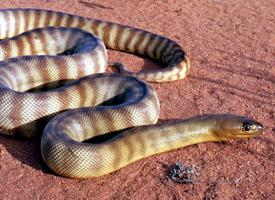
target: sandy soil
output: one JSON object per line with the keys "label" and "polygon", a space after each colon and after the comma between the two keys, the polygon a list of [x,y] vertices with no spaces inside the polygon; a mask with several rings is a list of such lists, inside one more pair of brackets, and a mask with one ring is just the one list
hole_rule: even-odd
{"label": "sandy soil", "polygon": [[[51,9],[130,25],[158,33],[175,40],[184,47],[192,62],[191,72],[187,79],[171,83],[159,84],[151,84],[157,90],[161,103],[161,119],[181,119],[205,113],[223,113],[228,112],[253,117],[264,124],[264,133],[259,137],[248,140],[243,140],[220,143],[207,143],[195,145],[141,160],[107,176],[90,180],[74,180],[61,177],[54,174],[44,165],[40,156],[39,145],[39,139],[25,140],[11,138],[0,136],[0,199],[227,199],[248,199],[252,200],[267,199],[275,199],[275,63],[274,59],[275,53],[275,3],[271,0],[240,1],[208,0],[201,1],[191,0],[149,0],[117,1],[107,0],[103,1],[79,0],[64,1],[58,0],[11,0],[1,2],[1,8],[16,7],[29,7]],[[190,165],[196,165],[200,170],[200,175],[197,182],[193,184],[179,184],[166,180],[166,167],[178,161]],[[122,61],[128,66],[138,66],[149,65],[149,61],[135,56],[122,53],[109,51],[111,61]]]}

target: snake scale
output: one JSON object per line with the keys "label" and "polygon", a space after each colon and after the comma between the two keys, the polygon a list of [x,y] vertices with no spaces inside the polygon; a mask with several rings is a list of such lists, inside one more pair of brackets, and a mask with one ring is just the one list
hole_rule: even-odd
{"label": "snake scale", "polygon": [[[34,9],[1,9],[0,14],[0,60],[0,133],[7,135],[19,135],[31,137],[43,131],[41,139],[41,152],[43,160],[53,171],[60,175],[73,178],[89,178],[96,177],[110,173],[144,157],[201,142],[212,141],[220,141],[237,138],[243,138],[256,136],[262,132],[262,124],[246,117],[227,114],[204,115],[185,120],[181,120],[155,125],[158,119],[160,106],[156,92],[147,84],[143,80],[151,82],[163,82],[183,79],[188,73],[190,64],[188,58],[181,47],[175,42],[167,38],[139,29],[114,23],[92,19],[54,11]],[[162,63],[166,66],[157,70],[134,72],[130,71],[121,64],[119,68],[121,73],[104,73],[107,65],[107,52],[104,46],[108,48],[149,57]],[[46,83],[58,84],[61,80],[71,80],[69,83],[51,90],[34,92],[30,90]],[[99,137],[104,134],[123,130],[123,132],[100,142],[86,142],[93,137]]]}

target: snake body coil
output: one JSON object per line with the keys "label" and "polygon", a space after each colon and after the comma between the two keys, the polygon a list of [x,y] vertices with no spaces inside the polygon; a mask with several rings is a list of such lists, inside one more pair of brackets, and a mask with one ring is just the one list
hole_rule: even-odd
{"label": "snake body coil", "polygon": [[[60,175],[75,178],[97,177],[109,173],[137,160],[148,156],[200,142],[226,140],[236,138],[251,137],[259,134],[262,130],[262,125],[257,122],[245,117],[230,115],[209,115],[158,125],[151,125],[157,122],[159,114],[159,102],[155,91],[140,79],[155,82],[162,82],[183,79],[189,70],[189,61],[181,47],[175,42],[167,38],[142,30],[118,24],[86,18],[58,12],[33,9],[6,9],[0,11],[0,37],[5,40],[0,42],[0,104],[0,132],[7,135],[18,134],[29,137],[44,129],[41,141],[41,151],[43,159],[50,168]],[[121,66],[120,70],[125,74],[103,74],[107,65],[107,55],[105,46],[109,48],[150,57],[163,63],[167,66],[157,71],[147,71],[134,73]],[[77,79],[59,88],[45,92],[35,92],[28,91],[49,82],[54,84],[61,80],[70,80]],[[103,142],[90,144],[84,142],[92,137],[99,136],[106,133],[123,130],[134,126],[140,126],[125,131]],[[51,119],[49,123],[45,125]]]}

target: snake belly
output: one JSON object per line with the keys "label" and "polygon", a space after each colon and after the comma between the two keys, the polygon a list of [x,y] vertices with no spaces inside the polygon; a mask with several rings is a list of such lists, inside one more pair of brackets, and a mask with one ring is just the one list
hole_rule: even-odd
{"label": "snake belly", "polygon": [[[43,160],[53,171],[60,175],[73,178],[91,178],[107,174],[145,157],[200,142],[211,141],[217,141],[250,136],[243,133],[242,125],[246,123],[257,129],[253,136],[261,132],[262,126],[245,118],[228,115],[207,116],[160,125],[154,125],[158,119],[160,106],[156,92],[141,79],[153,82],[164,82],[182,79],[187,75],[190,65],[188,58],[181,47],[175,42],[167,38],[139,29],[114,23],[87,18],[59,12],[35,9],[2,9],[0,13],[0,77],[0,132],[6,135],[13,135],[18,134],[22,136],[31,137],[44,130],[41,139],[41,152]],[[148,57],[163,63],[164,67],[158,70],[132,72],[123,66],[119,68],[123,74],[104,74],[107,64],[107,53],[105,47]],[[38,87],[46,83],[59,84],[60,80],[74,80],[61,87],[48,91],[33,92],[29,90]],[[119,131],[137,126],[125,131],[103,142],[89,144],[83,141],[115,131]],[[218,135],[219,131],[225,135]]]}

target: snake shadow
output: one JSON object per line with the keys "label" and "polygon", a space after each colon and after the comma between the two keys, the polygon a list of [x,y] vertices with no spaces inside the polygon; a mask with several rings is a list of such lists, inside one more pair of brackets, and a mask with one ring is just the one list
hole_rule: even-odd
{"label": "snake shadow", "polygon": [[[46,116],[32,122],[23,125],[14,129],[14,135],[10,136],[0,134],[0,146],[4,146],[7,152],[15,159],[21,162],[22,165],[26,165],[31,167],[44,173],[52,174],[53,173],[44,163],[41,155],[40,146],[40,141],[42,133],[46,125],[49,121],[51,119],[58,114],[62,113],[60,112],[54,114]],[[37,127],[37,131],[34,136],[30,137],[23,137],[20,132],[20,130],[24,130],[24,132],[33,134],[32,127],[36,124],[40,124]]]}
{"label": "snake shadow", "polygon": [[21,162],[21,165],[26,165],[31,167],[44,173],[51,173],[50,169],[44,164],[41,156],[40,149],[40,137],[37,137],[29,139],[20,137],[12,137],[8,136],[0,135],[0,145],[4,147],[9,154],[15,159]]}

